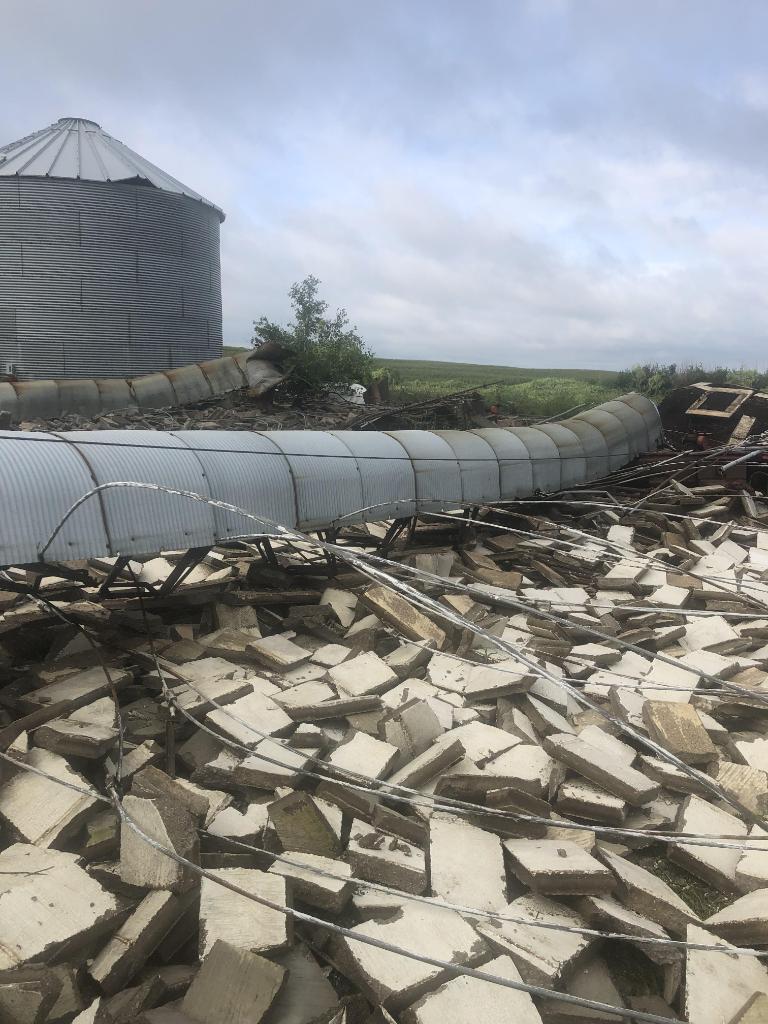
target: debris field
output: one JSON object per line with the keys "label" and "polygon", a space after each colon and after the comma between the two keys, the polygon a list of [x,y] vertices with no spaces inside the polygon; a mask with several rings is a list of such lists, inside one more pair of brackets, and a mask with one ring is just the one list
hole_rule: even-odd
{"label": "debris field", "polygon": [[768,1021],[768,517],[760,499],[716,483],[669,481],[649,492],[623,473],[608,498],[521,502],[475,520],[450,515],[424,517],[394,542],[385,524],[347,529],[332,544],[287,532],[283,539],[217,547],[186,575],[174,572],[184,553],[168,552],[115,569],[111,559],[0,572],[0,1024],[318,1024],[687,1021],[691,1024],[755,1024]]}

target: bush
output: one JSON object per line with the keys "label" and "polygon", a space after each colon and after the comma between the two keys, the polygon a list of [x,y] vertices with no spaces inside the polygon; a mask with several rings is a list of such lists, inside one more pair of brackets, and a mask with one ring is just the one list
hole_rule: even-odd
{"label": "bush", "polygon": [[318,298],[319,279],[311,275],[302,281],[293,284],[289,293],[296,321],[283,328],[263,316],[254,323],[254,345],[264,342],[276,342],[289,352],[288,361],[292,371],[290,381],[291,390],[298,392],[344,387],[354,383],[367,383],[373,374],[374,366],[373,354],[361,338],[356,327],[350,325],[346,311],[340,308],[333,317],[327,317],[328,303]]}

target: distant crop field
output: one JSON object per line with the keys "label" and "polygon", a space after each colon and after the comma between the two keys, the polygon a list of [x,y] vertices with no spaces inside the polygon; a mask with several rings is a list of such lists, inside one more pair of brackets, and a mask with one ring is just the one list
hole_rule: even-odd
{"label": "distant crop field", "polygon": [[388,374],[392,382],[392,398],[402,402],[423,400],[490,383],[501,382],[481,391],[489,404],[496,401],[502,413],[532,417],[557,415],[579,405],[595,405],[619,395],[616,371],[573,369],[541,369],[423,360],[376,359],[377,367]]}

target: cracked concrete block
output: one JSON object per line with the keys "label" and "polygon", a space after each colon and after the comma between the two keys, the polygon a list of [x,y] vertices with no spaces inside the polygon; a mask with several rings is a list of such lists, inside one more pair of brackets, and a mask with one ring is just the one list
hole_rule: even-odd
{"label": "cracked concrete block", "polygon": [[741,956],[736,957],[729,953],[734,947],[721,940],[715,940],[711,934],[702,928],[690,925],[687,932],[687,941],[691,943],[723,946],[723,952],[710,951],[688,948],[686,960],[685,1009],[686,1019],[697,1024],[719,1024],[733,1019],[756,993],[768,994],[768,973],[762,963],[754,958]]}
{"label": "cracked concrete block", "polygon": [[662,964],[679,962],[683,954],[679,948],[662,944],[664,940],[670,937],[665,929],[650,919],[623,905],[612,897],[586,896],[578,902],[577,908],[589,922],[591,927],[605,931],[634,935],[640,938],[651,938],[663,940],[660,944],[640,943],[636,946],[641,952],[655,963]]}
{"label": "cracked concrete block", "polygon": [[[736,870],[736,882],[740,891],[752,891],[757,889],[768,888],[768,839],[764,841],[765,851],[757,849],[744,851],[739,860]],[[754,825],[749,833],[749,845],[757,846],[760,839],[767,837],[768,833]]]}
{"label": "cracked concrete block", "polygon": [[400,754],[395,766],[400,767],[428,749],[434,740],[442,734],[444,730],[436,714],[424,700],[414,699],[389,711],[378,723],[378,738],[398,748]]}
{"label": "cracked concrete block", "polygon": [[30,844],[17,843],[0,852],[0,919],[2,930],[2,942],[0,946],[0,970],[10,970],[26,963],[44,961],[77,949],[111,929],[122,914],[122,908],[117,899],[79,866],[76,855],[40,848]]}
{"label": "cracked concrete block", "polygon": [[339,771],[352,772],[373,780],[378,780],[386,777],[398,758],[400,753],[397,747],[373,738],[362,732],[350,732],[343,742],[328,756],[327,762],[331,767]]}
{"label": "cracked concrete block", "polygon": [[360,595],[361,602],[382,621],[393,627],[396,631],[409,639],[432,644],[437,649],[441,649],[446,641],[446,633],[422,612],[401,596],[389,588],[377,584],[370,587]]}
{"label": "cracked concrete block", "polygon": [[704,920],[703,924],[722,938],[736,945],[743,946],[754,946],[768,944],[768,888],[753,890]]}
{"label": "cracked concrete block", "polygon": [[[474,1019],[481,1013],[483,1024],[508,1024],[512,1021],[518,1024],[541,1024],[541,1017],[528,993],[490,984],[481,979],[468,977],[455,977],[417,1001],[400,1015],[401,1024],[461,1024]],[[514,981],[522,981],[512,958],[500,955],[482,966],[483,972]]]}
{"label": "cracked concrete block", "polygon": [[328,670],[329,679],[341,695],[353,696],[374,695],[380,694],[396,685],[399,681],[395,672],[380,658],[373,651],[366,651]]}
{"label": "cracked concrete block", "polygon": [[512,870],[521,881],[536,892],[545,895],[607,894],[615,888],[615,880],[610,870],[575,843],[564,840],[509,839],[504,841],[504,849],[510,859]]}
{"label": "cracked concrete block", "polygon": [[[732,847],[707,847],[672,843],[669,848],[669,859],[716,888],[726,892],[738,892],[739,886],[735,876],[742,851]],[[747,836],[748,828],[742,821],[726,811],[693,795],[685,799],[680,808],[676,824],[676,831],[698,835],[724,836]]]}
{"label": "cracked concrete block", "polygon": [[159,891],[149,893],[95,958],[87,971],[105,994],[112,995],[121,990],[138,972],[180,916],[184,908],[183,902],[170,892]]}
{"label": "cracked concrete block", "polygon": [[264,739],[256,745],[252,754],[244,758],[234,769],[232,776],[233,783],[238,786],[275,791],[277,787],[296,786],[302,781],[303,773],[312,767],[311,759],[304,753],[270,739]]}
{"label": "cracked concrete block", "polygon": [[178,893],[190,887],[197,878],[192,871],[149,843],[131,827],[130,821],[147,836],[171,851],[195,864],[199,863],[199,841],[195,819],[181,803],[164,798],[147,799],[127,795],[123,801],[123,808],[129,821],[121,821],[120,848],[120,877],[124,883],[150,889],[166,889]]}
{"label": "cracked concrete block", "polygon": [[348,846],[345,855],[355,876],[364,880],[390,886],[417,895],[423,893],[427,887],[428,881],[424,852],[413,844],[380,831],[356,820],[352,825]]}
{"label": "cracked concrete block", "polygon": [[540,746],[524,743],[520,743],[489,761],[486,767],[487,771],[495,776],[503,776],[503,785],[538,798],[545,798],[548,792],[555,762]]}
{"label": "cracked concrete block", "polygon": [[717,757],[717,751],[702,723],[697,711],[691,704],[658,700],[648,700],[643,707],[643,713],[650,737],[654,741],[686,763],[693,765],[707,764]]}
{"label": "cracked concrete block", "polygon": [[254,748],[267,736],[285,735],[293,725],[293,719],[271,698],[280,691],[271,684],[264,681],[260,688],[232,702],[227,707],[210,711],[206,717],[209,724],[222,734],[245,746]]}
{"label": "cracked concrete block", "polygon": [[[269,871],[290,880],[293,896],[300,901],[333,914],[339,914],[349,901],[353,891],[352,868],[345,861],[304,853],[286,852],[270,866]],[[341,876],[341,880],[325,877],[321,872]]]}
{"label": "cracked concrete block", "polygon": [[318,800],[306,792],[294,791],[269,804],[269,815],[278,837],[284,849],[308,853],[335,859],[341,853],[340,821],[335,820],[327,813],[325,802]]}
{"label": "cracked concrete block", "polygon": [[[451,963],[474,966],[487,958],[487,945],[461,916],[450,910],[419,904],[405,903],[397,916],[380,921],[370,920],[352,928],[352,934],[375,938],[407,950]],[[412,1003],[426,993],[440,986],[448,977],[446,970],[340,936],[333,941],[334,956],[344,973],[357,983],[371,1001],[394,1010]]]}
{"label": "cracked concrete block", "polygon": [[556,804],[557,809],[567,815],[571,815],[593,821],[621,826],[626,818],[627,806],[625,801],[608,793],[600,787],[581,779],[575,779],[564,782],[558,789]]}
{"label": "cracked concrete block", "polygon": [[452,903],[488,911],[494,910],[506,901],[506,877],[501,842],[498,836],[474,826],[459,818],[444,814],[436,813],[430,817],[429,835],[430,887],[434,895]]}
{"label": "cracked concrete block", "polygon": [[241,947],[219,940],[212,946],[182,1001],[181,1009],[188,1017],[203,1024],[258,1024],[264,1018],[280,991],[286,973],[283,967]]}
{"label": "cracked concrete block", "polygon": [[618,855],[601,849],[600,854],[601,858],[616,876],[618,884],[617,893],[622,902],[637,913],[660,925],[672,933],[675,937],[684,936],[688,925],[700,923],[698,917],[684,901],[661,878],[642,867]]}
{"label": "cracked concrete block", "polygon": [[[586,922],[580,914],[551,899],[534,894],[522,896],[508,904],[498,907],[499,919],[476,922],[477,931],[493,949],[512,958],[524,982],[549,988],[560,985],[585,957],[595,941],[592,937],[551,928],[536,927],[540,923],[557,926],[586,927]],[[501,914],[520,919],[523,923],[501,920]]]}
{"label": "cracked concrete block", "polygon": [[277,634],[271,636],[254,639],[249,642],[246,649],[249,654],[272,671],[283,671],[292,669],[309,660],[311,652],[301,647],[283,635]]}
{"label": "cracked concrete block", "polygon": [[[61,846],[100,805],[96,798],[78,793],[50,779],[19,769],[16,774],[0,787],[0,817],[25,841],[43,848]],[[90,783],[61,756],[42,749],[33,747],[26,757],[26,763],[33,767],[75,787],[90,789]]]}
{"label": "cracked concrete block", "polygon": [[320,599],[320,605],[330,605],[339,622],[343,627],[348,628],[353,624],[358,603],[358,595],[333,587],[327,587]]}
{"label": "cracked concrete block", "polygon": [[544,739],[544,747],[547,753],[605,790],[635,806],[641,806],[658,795],[659,786],[615,756],[611,756],[605,748],[596,747],[578,737],[557,733]]}
{"label": "cracked concrete block", "polygon": [[324,645],[316,650],[311,656],[310,661],[327,669],[332,668],[340,664],[352,655],[351,647],[345,645],[332,643]]}
{"label": "cracked concrete block", "polygon": [[398,786],[413,789],[419,789],[426,783],[434,779],[447,769],[460,762],[464,755],[464,749],[462,744],[459,740],[455,739],[448,742],[433,743],[429,748],[396,771],[389,777],[388,782],[390,786]]}
{"label": "cracked concrete block", "polygon": [[284,907],[290,906],[285,879],[277,875],[251,868],[221,868],[210,871],[213,878],[203,877],[201,882],[199,948],[201,958],[210,952],[215,942],[220,939],[241,949],[267,954],[285,949],[292,942],[292,920],[288,915],[250,899],[217,883],[219,879],[234,885],[252,895]]}

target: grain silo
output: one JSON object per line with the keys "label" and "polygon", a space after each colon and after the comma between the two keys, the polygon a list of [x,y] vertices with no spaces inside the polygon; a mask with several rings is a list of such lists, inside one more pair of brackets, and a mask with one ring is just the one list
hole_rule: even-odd
{"label": "grain silo", "polygon": [[225,215],[220,209],[103,131],[96,122],[78,118],[63,118],[52,125],[0,149],[0,373],[14,373],[18,379],[90,377],[129,377],[220,357],[222,338],[219,229]]}

